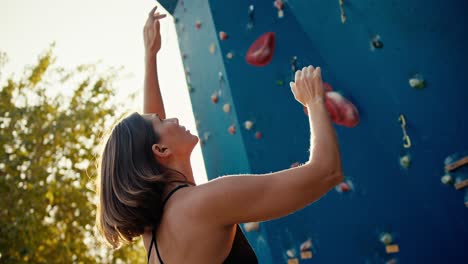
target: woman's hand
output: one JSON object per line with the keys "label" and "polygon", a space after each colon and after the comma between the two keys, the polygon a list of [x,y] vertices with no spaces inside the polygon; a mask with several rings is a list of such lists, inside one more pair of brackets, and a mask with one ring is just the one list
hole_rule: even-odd
{"label": "woman's hand", "polygon": [[307,107],[309,104],[317,102],[324,102],[324,91],[323,84],[321,76],[321,71],[320,67],[315,68],[311,65],[300,70],[296,71],[295,76],[295,82],[290,82],[291,89],[294,95],[295,99],[303,105]]}
{"label": "woman's hand", "polygon": [[143,32],[144,38],[145,52],[146,56],[155,56],[161,47],[160,25],[159,20],[167,16],[165,14],[161,15],[159,12],[155,13],[157,6],[155,6],[151,11],[145,24]]}

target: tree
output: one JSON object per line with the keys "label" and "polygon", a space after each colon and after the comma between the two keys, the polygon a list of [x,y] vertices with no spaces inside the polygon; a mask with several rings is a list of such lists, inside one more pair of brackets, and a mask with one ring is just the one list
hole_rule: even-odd
{"label": "tree", "polygon": [[[0,57],[0,196],[0,263],[144,263],[145,254],[141,241],[116,251],[107,248],[95,234],[95,203],[97,199],[94,184],[97,173],[95,161],[101,138],[114,122],[124,115],[126,111],[119,111],[114,100],[115,93],[113,87],[116,75],[122,69],[109,68],[103,73],[98,72],[96,65],[80,65],[73,69],[67,69],[55,65],[52,46],[43,54],[39,56],[37,64],[26,69],[22,77],[17,80],[11,76],[5,80],[2,71],[6,62],[6,56],[3,52]],[[65,96],[61,93],[53,94],[54,89],[72,91],[71,96]]]}

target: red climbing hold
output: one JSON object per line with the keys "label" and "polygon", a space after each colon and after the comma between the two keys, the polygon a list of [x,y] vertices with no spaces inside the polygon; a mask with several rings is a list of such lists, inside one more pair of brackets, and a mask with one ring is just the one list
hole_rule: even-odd
{"label": "red climbing hold", "polygon": [[346,192],[350,191],[351,188],[350,187],[346,182],[343,182],[339,184],[339,188],[341,191],[342,192]]}
{"label": "red climbing hold", "polygon": [[256,132],[255,135],[256,139],[261,139],[262,137],[262,136],[261,132]]}
{"label": "red climbing hold", "polygon": [[232,125],[228,128],[228,132],[231,134],[235,134],[236,132],[236,130],[235,125]]}
{"label": "red climbing hold", "polygon": [[247,63],[254,66],[264,66],[268,64],[271,60],[273,56],[275,45],[275,32],[267,32],[258,38],[249,48],[247,52],[246,59]]}
{"label": "red climbing hold", "polygon": [[274,1],[274,5],[278,10],[282,10],[283,8],[283,1],[281,0],[276,0]]}
{"label": "red climbing hold", "polygon": [[228,36],[226,32],[222,31],[221,32],[220,30],[219,35],[220,40],[224,41],[225,40],[229,37]]}
{"label": "red climbing hold", "polygon": [[[324,83],[325,95],[325,104],[328,111],[332,120],[335,124],[340,125],[351,128],[356,126],[360,121],[359,114],[356,107],[339,93],[331,90],[331,85]],[[304,107],[304,114],[308,115],[307,107]]]}
{"label": "red climbing hold", "polygon": [[216,104],[218,101],[218,96],[215,94],[214,93],[211,97],[212,102]]}
{"label": "red climbing hold", "polygon": [[323,87],[326,93],[327,92],[333,91],[333,89],[330,84],[329,84],[325,82],[323,82]]}
{"label": "red climbing hold", "polygon": [[332,91],[326,93],[325,98],[326,107],[330,113],[332,119],[336,124],[351,128],[356,126],[359,122],[359,114],[355,106],[340,94],[336,92]]}
{"label": "red climbing hold", "polygon": [[299,162],[295,162],[291,164],[290,167],[291,168],[297,167],[301,165],[300,164]]}

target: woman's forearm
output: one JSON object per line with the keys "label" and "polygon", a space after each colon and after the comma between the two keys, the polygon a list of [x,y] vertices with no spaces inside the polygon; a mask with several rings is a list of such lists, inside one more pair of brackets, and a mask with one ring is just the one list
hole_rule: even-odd
{"label": "woman's forearm", "polygon": [[143,113],[157,113],[162,119],[166,119],[166,115],[162,98],[158,80],[157,69],[157,56],[145,56],[145,71],[144,92]]}
{"label": "woman's forearm", "polygon": [[340,153],[338,141],[335,130],[328,112],[323,99],[310,102],[307,106],[310,128],[311,137],[310,141],[311,145],[309,162],[315,163],[316,164],[332,174],[337,173],[341,175],[342,171]]}

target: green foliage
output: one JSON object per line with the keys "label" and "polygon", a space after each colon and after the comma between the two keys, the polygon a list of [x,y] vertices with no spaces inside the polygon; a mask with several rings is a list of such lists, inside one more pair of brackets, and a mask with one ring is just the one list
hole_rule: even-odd
{"label": "green foliage", "polygon": [[[67,70],[54,65],[53,47],[39,57],[37,64],[27,70],[18,81],[11,77],[1,82],[0,91],[0,196],[0,263],[144,263],[145,255],[141,240],[115,252],[104,245],[101,238],[95,235],[95,204],[96,198],[94,181],[97,174],[95,161],[101,137],[123,114],[113,101],[114,97],[113,83],[119,70],[108,69],[103,73],[97,73],[94,65],[83,65]],[[7,60],[5,54],[0,54],[0,76]],[[67,91],[71,93],[70,97],[60,95]],[[51,95],[55,89],[57,95]]]}

